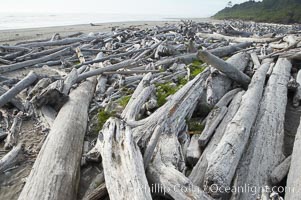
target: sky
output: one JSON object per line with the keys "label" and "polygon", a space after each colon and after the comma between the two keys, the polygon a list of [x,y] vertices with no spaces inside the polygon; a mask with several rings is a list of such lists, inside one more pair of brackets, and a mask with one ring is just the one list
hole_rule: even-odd
{"label": "sky", "polygon": [[[21,12],[40,13],[104,13],[112,14],[113,13],[120,14],[145,15],[154,15],[180,17],[207,17],[211,16],[226,6],[229,0],[0,0],[0,13],[17,13]],[[247,0],[232,0],[233,5],[236,3],[241,3]]]}

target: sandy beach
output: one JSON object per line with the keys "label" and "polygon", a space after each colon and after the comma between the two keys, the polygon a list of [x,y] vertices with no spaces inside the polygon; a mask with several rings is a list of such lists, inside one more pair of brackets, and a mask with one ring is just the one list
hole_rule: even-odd
{"label": "sandy beach", "polygon": [[[128,27],[133,26],[141,28],[149,28],[155,26],[161,26],[165,24],[175,24],[181,21],[178,19],[171,19],[164,21],[142,21],[132,22],[134,21],[126,22],[100,23],[94,24],[97,26],[92,26],[89,24],[70,25],[66,26],[58,26],[50,27],[34,28],[16,29],[4,30],[0,30],[0,44],[13,44],[24,41],[35,40],[45,39],[50,38],[55,33],[59,33],[62,37],[79,32],[87,33],[94,32],[103,32],[110,31],[114,27],[124,28]],[[219,20],[214,20],[210,18],[196,18],[191,20],[195,21],[208,22],[218,21]]]}
{"label": "sandy beach", "polygon": [[62,26],[49,27],[41,28],[34,28],[18,29],[4,30],[0,30],[0,44],[13,44],[19,42],[33,40],[37,40],[50,38],[54,33],[58,33],[63,37],[74,33],[81,32],[85,33],[96,32],[101,32],[110,31],[114,27],[118,27],[123,28],[133,26],[143,28],[152,27],[157,25],[159,26],[163,25],[167,23],[171,24],[172,23],[178,23],[178,21],[141,21],[139,22],[122,22],[108,23],[104,23],[94,24],[97,26],[92,26],[89,24],[76,25]]}

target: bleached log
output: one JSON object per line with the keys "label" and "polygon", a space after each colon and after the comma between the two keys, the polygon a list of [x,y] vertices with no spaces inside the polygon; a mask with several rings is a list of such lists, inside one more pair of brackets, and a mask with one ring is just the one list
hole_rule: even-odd
{"label": "bleached log", "polygon": [[0,96],[0,107],[4,106],[6,103],[10,101],[18,94],[23,90],[36,81],[38,77],[34,72],[30,72],[27,76],[20,81],[6,92]]}
{"label": "bleached log", "polygon": [[[21,111],[25,112],[23,111],[25,111],[25,107],[21,99],[17,97],[13,97],[9,102]],[[0,87],[0,96],[1,96],[8,91],[2,87]]]}
{"label": "bleached log", "polygon": [[294,199],[299,199],[299,198],[301,194],[300,185],[301,185],[299,177],[300,175],[301,170],[300,159],[301,146],[300,141],[301,131],[301,127],[300,123],[296,134],[293,150],[293,152],[291,158],[291,162],[288,174],[287,183],[286,187],[287,185],[288,190],[286,190],[285,197],[285,199],[289,199],[287,200]]}
{"label": "bleached log", "polygon": [[[287,86],[290,76],[291,62],[284,58],[279,58],[275,66],[267,84],[255,124],[252,131],[248,147],[242,157],[239,165],[237,169],[234,184],[235,187],[239,187],[248,184],[258,188],[268,187],[272,186],[270,182],[269,177],[273,169],[279,165],[284,158],[282,150],[284,133],[284,120],[287,102]],[[256,196],[261,196],[262,192],[263,191],[257,190],[255,195],[253,192],[235,193],[232,195],[232,199],[243,200],[248,200]]]}
{"label": "bleached log", "polygon": [[256,52],[252,52],[250,55],[252,60],[254,64],[254,70],[257,70],[260,66],[261,64],[257,55]]}
{"label": "bleached log", "polygon": [[30,91],[27,96],[27,100],[33,99],[32,98],[32,97],[39,93],[49,85],[50,85],[52,81],[51,80],[50,78],[44,78],[40,79]]}
{"label": "bleached log", "polygon": [[201,157],[202,151],[200,147],[198,142],[200,135],[198,134],[193,134],[191,138],[189,144],[187,148],[186,157],[187,162],[192,166],[194,166],[197,162],[200,157]]}
{"label": "bleached log", "polygon": [[299,85],[296,92],[295,93],[293,99],[293,105],[294,107],[298,107],[300,105],[301,95],[301,70],[299,70],[297,74],[296,81]]}
{"label": "bleached log", "polygon": [[49,105],[51,106],[57,111],[67,102],[69,97],[65,94],[63,92],[64,86],[64,82],[63,80],[59,80],[54,82],[41,91],[41,92],[33,97],[31,101],[37,108],[39,108],[45,105]]}
{"label": "bleached log", "polygon": [[282,38],[254,38],[246,37],[248,38],[240,37],[235,37],[227,36],[219,34],[213,34],[201,33],[197,33],[195,34],[199,37],[206,38],[212,38],[218,40],[225,40],[233,42],[239,42],[237,43],[243,42],[260,43],[264,43],[277,41],[281,39]]}
{"label": "bleached log", "polygon": [[74,68],[67,76],[65,80],[64,79],[64,84],[62,92],[63,94],[68,95],[68,94],[70,90],[73,85],[74,84],[75,84],[78,77],[78,73],[77,69]]}
{"label": "bleached log", "polygon": [[[269,62],[261,66],[255,73],[250,84],[248,89],[242,98],[241,105],[236,114],[232,120],[229,124],[226,129],[223,137],[213,153],[212,153],[208,159],[208,168],[205,175],[205,184],[208,188],[213,185],[215,185],[219,188],[225,188],[231,186],[231,182],[235,173],[236,168],[243,153],[249,138],[251,128],[256,118],[260,102],[262,97],[263,89],[265,83],[266,73],[269,68]],[[223,192],[219,191],[208,191],[212,196],[218,198],[224,196]]]}
{"label": "bleached log", "polygon": [[49,55],[45,56],[44,57],[31,60],[26,61],[13,64],[10,65],[0,66],[0,73],[10,72],[13,71],[27,67],[33,66],[36,64],[37,64],[49,61],[64,55],[70,53],[71,50],[70,47],[69,47]]}
{"label": "bleached log", "polygon": [[[212,106],[213,106],[231,89],[233,81],[227,76],[224,74],[215,69],[211,73],[206,82],[207,86],[207,103]],[[247,66],[249,61],[249,57],[248,54],[244,53],[238,53],[229,58],[226,62],[241,71],[244,71]]]}
{"label": "bleached log", "polygon": [[216,130],[215,133],[205,149],[204,150],[201,156],[196,165],[189,176],[189,178],[193,183],[194,184],[202,188],[203,188],[203,186],[205,175],[208,165],[208,158],[211,154],[216,148],[224,134],[226,128],[235,115],[237,111],[240,106],[241,100],[244,93],[244,91],[242,91],[236,94],[228,108],[228,111],[224,118]]}
{"label": "bleached log", "polygon": [[98,137],[102,147],[101,148],[102,162],[104,170],[106,184],[109,195],[111,200],[131,199],[138,200],[144,199],[147,200],[152,200],[151,196],[150,191],[147,180],[145,174],[143,163],[143,159],[140,150],[134,140],[132,136],[132,132],[131,128],[122,121],[118,119],[109,119],[104,126]]}
{"label": "bleached log", "polygon": [[51,128],[51,130],[36,160],[32,170],[22,191],[19,197],[19,200],[38,200],[42,199],[55,200],[59,199],[72,200],[76,198],[76,194],[78,182],[78,177],[82,152],[82,147],[86,130],[88,118],[88,107],[93,95],[96,83],[95,79],[89,79],[80,85],[70,93],[70,99],[61,109],[56,118]]}
{"label": "bleached log", "polygon": [[271,183],[274,185],[276,185],[280,183],[288,174],[290,168],[291,162],[291,156],[289,156],[275,168],[272,172],[270,176]]}
{"label": "bleached log", "polygon": [[2,173],[7,169],[11,167],[15,164],[16,164],[17,158],[19,154],[23,151],[24,145],[20,143],[7,153],[4,157],[0,159],[0,173]]}
{"label": "bleached log", "polygon": [[224,61],[213,55],[207,51],[199,51],[198,54],[198,58],[209,64],[213,67],[217,69],[228,76],[228,77],[242,85],[245,88],[247,88],[249,83],[250,83],[250,79],[247,75],[240,71],[232,65]]}
{"label": "bleached log", "polygon": [[209,117],[207,117],[205,128],[200,136],[198,140],[198,144],[202,147],[205,147],[212,136],[215,130],[224,117],[227,112],[227,107],[225,106],[221,107],[218,107],[214,108],[214,110],[210,112]]}
{"label": "bleached log", "polygon": [[157,126],[154,131],[146,148],[143,156],[144,163],[144,167],[147,168],[147,167],[150,162],[153,155],[155,149],[159,140],[161,133],[162,133],[161,128],[160,126]]}
{"label": "bleached log", "polygon": [[98,75],[102,74],[103,72],[114,71],[118,70],[119,69],[129,67],[136,64],[136,62],[130,59],[131,60],[126,60],[119,63],[108,66],[101,68],[93,70],[83,73],[78,76],[77,82],[79,82],[87,78]]}
{"label": "bleached log", "polygon": [[10,149],[17,144],[18,138],[18,134],[19,134],[22,123],[22,117],[21,119],[22,112],[20,112],[14,117],[12,125],[9,131],[5,142],[4,148],[6,149]]}

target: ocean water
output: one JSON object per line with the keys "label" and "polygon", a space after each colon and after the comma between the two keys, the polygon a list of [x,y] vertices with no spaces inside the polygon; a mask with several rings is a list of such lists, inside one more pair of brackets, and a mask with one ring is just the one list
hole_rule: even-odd
{"label": "ocean water", "polygon": [[82,24],[97,23],[114,22],[137,21],[157,21],[170,19],[175,17],[173,16],[169,16],[147,15],[141,15],[119,14],[104,14],[94,13],[96,14],[90,13],[68,13],[64,14],[46,13],[48,14],[42,13],[0,13],[0,30],[15,29],[28,28],[45,27],[58,26],[71,25]]}

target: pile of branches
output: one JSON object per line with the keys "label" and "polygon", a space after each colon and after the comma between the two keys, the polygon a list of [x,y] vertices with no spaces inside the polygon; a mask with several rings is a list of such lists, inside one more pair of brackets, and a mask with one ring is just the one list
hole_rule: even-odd
{"label": "pile of branches", "polygon": [[[182,23],[147,29],[132,27],[122,29],[116,28],[109,32],[84,34],[79,33],[65,37],[55,33],[51,39],[40,41],[28,41],[11,46],[7,45],[0,46],[0,71],[1,75],[0,104],[5,131],[0,134],[1,140],[5,140],[5,148],[10,150],[0,161],[0,173],[4,172],[14,165],[17,156],[27,148],[18,141],[22,121],[32,117],[40,122],[49,132],[41,148],[19,198],[20,200],[61,199],[76,199],[77,195],[80,167],[96,161],[103,171],[92,182],[83,199],[180,199],[237,199],[241,200],[260,199],[281,199],[279,191],[273,191],[288,174],[287,186],[296,190],[284,193],[288,200],[299,199],[301,192],[298,187],[301,180],[294,178],[300,176],[300,141],[301,127],[297,132],[296,140],[292,155],[283,156],[284,122],[289,91],[293,96],[293,105],[298,108],[301,98],[301,72],[296,64],[301,58],[300,50],[301,38],[297,30],[280,26],[274,26],[272,34],[268,25],[258,23],[256,29],[248,28],[241,23],[228,22],[220,24],[200,23],[184,20]],[[32,70],[22,79],[9,78],[6,74],[26,68]],[[41,67],[49,71],[55,71],[58,75],[40,75],[36,70]],[[95,130],[99,131],[94,143],[89,143],[86,139]],[[234,190],[246,186],[257,188],[244,191]],[[260,37],[257,30],[266,30]]]}

